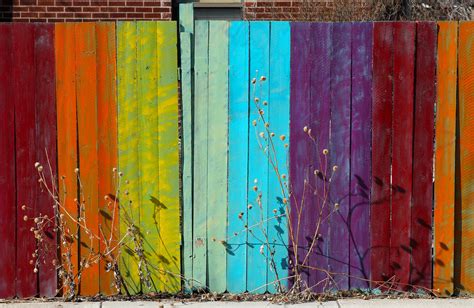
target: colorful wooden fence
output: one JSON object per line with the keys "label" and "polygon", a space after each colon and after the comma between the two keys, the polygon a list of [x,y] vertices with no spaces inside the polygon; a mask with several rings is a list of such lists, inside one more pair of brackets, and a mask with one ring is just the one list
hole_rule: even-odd
{"label": "colorful wooden fence", "polygon": [[[58,287],[56,268],[53,264],[58,252],[55,233],[51,230],[51,237],[37,243],[30,229],[34,225],[33,218],[42,213],[54,217],[53,201],[39,186],[35,162],[51,163],[52,173],[59,185],[59,196],[66,212],[76,218],[80,216],[78,201],[83,199],[88,229],[96,235],[112,233],[113,244],[123,239],[131,224],[135,225],[143,236],[144,255],[149,265],[151,286],[140,282],[136,256],[134,242],[127,240],[121,252],[120,264],[123,276],[131,293],[164,291],[175,292],[181,288],[180,261],[178,111],[177,49],[176,26],[175,22],[125,22],[120,23],[69,23],[52,25],[46,24],[6,24],[0,26],[1,53],[0,72],[0,97],[2,132],[0,155],[4,170],[1,174],[0,203],[0,239],[2,243],[0,253],[0,298],[40,296],[54,296]],[[99,263],[90,263],[82,273],[79,291],[82,295],[115,294],[113,272],[107,269],[106,260]],[[72,261],[77,274],[80,262],[84,267],[89,251],[105,253],[104,242],[91,237],[84,228],[79,228],[71,218],[66,222],[73,235],[76,229],[79,241],[72,246]],[[116,215],[105,197],[122,200]],[[37,248],[39,267],[36,275],[31,259]],[[123,174],[118,191],[118,173]],[[76,167],[82,181],[77,182]]]}

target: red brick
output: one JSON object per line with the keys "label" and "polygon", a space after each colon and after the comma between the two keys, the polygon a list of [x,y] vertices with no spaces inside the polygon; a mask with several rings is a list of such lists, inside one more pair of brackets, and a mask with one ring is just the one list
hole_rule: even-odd
{"label": "red brick", "polygon": [[51,18],[53,19],[48,19],[47,22],[55,23],[58,22],[62,22],[66,21],[64,19],[56,18]]}
{"label": "red brick", "polygon": [[46,12],[46,7],[38,6],[30,6],[29,9],[30,12]]}
{"label": "red brick", "polygon": [[50,12],[62,12],[64,11],[64,7],[47,7],[47,11]]}
{"label": "red brick", "polygon": [[55,0],[38,0],[38,5],[45,6],[51,6],[55,4]]}
{"label": "red brick", "polygon": [[100,8],[98,7],[84,7],[82,8],[83,12],[99,12],[100,10]]}
{"label": "red brick", "polygon": [[93,13],[92,16],[92,18],[109,18],[109,14],[107,13]]}
{"label": "red brick", "polygon": [[143,1],[127,1],[126,4],[128,6],[143,6]]}
{"label": "red brick", "polygon": [[23,17],[34,18],[38,18],[38,13],[28,12],[22,12],[21,15],[22,19]]}
{"label": "red brick", "polygon": [[126,2],[124,1],[109,1],[109,6],[125,6],[126,4]]}
{"label": "red brick", "polygon": [[146,13],[145,12],[144,17],[148,19],[148,18],[155,19],[161,19],[162,14],[160,13]]}
{"label": "red brick", "polygon": [[92,14],[91,16],[91,13],[75,13],[74,16],[76,18],[91,18]]}
{"label": "red brick", "polygon": [[111,13],[110,16],[112,18],[125,18],[127,17],[126,13]]}
{"label": "red brick", "polygon": [[74,0],[74,6],[89,6],[90,4],[90,0]]}
{"label": "red brick", "polygon": [[20,0],[20,5],[36,5],[37,3],[37,1],[35,0]]}
{"label": "red brick", "polygon": [[127,18],[131,18],[134,19],[139,18],[143,19],[144,18],[144,14],[142,13],[127,13]]}
{"label": "red brick", "polygon": [[152,9],[154,10],[152,11],[157,12],[171,12],[171,8],[163,7],[157,7]]}
{"label": "red brick", "polygon": [[62,18],[70,18],[74,17],[74,13],[57,13],[57,17]]}
{"label": "red brick", "polygon": [[149,7],[137,7],[135,8],[136,12],[141,12],[146,13],[153,12],[153,8]]}
{"label": "red brick", "polygon": [[71,6],[69,7],[65,7],[65,11],[68,12],[80,12],[82,11],[82,7],[77,7]]}
{"label": "red brick", "polygon": [[122,12],[135,12],[135,8],[131,7],[121,7],[117,9],[119,10],[117,11]]}
{"label": "red brick", "polygon": [[28,21],[33,22],[45,22],[48,20],[44,18],[33,18],[35,19],[31,19]]}

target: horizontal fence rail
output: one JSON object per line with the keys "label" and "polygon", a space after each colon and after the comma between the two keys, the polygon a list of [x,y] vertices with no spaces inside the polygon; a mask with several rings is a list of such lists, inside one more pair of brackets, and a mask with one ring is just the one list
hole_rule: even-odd
{"label": "horizontal fence rail", "polygon": [[[74,292],[85,296],[140,293],[192,291],[274,293],[296,288],[318,292],[355,289],[414,290],[445,295],[474,291],[473,253],[474,129],[474,61],[474,22],[358,22],[332,23],[193,21],[191,10],[183,10],[178,30],[175,22],[144,22],[29,24],[0,24],[0,198],[0,298],[46,296]],[[73,274],[65,287],[62,266],[68,266]],[[53,222],[56,212],[63,219],[58,231]],[[178,38],[180,43],[180,72],[178,68]],[[113,267],[121,272],[119,283]],[[41,224],[43,237],[35,232]],[[177,90],[181,89],[181,110]]]}

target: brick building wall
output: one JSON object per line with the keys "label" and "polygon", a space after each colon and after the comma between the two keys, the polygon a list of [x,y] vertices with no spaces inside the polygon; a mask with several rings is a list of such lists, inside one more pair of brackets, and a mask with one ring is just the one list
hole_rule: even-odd
{"label": "brick building wall", "polygon": [[101,21],[124,20],[170,20],[172,17],[172,0],[72,0],[0,0],[0,21],[48,22],[83,21]]}

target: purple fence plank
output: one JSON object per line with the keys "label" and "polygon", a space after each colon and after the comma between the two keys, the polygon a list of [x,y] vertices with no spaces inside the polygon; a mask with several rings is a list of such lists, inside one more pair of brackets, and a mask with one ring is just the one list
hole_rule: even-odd
{"label": "purple fence plank", "polygon": [[354,23],[352,27],[352,92],[351,147],[351,169],[350,173],[351,187],[349,221],[350,239],[349,243],[350,249],[350,288],[369,288],[370,270],[370,194],[371,172],[371,114],[372,92],[372,43],[373,23]]}
{"label": "purple fence plank", "polygon": [[[291,142],[290,153],[290,201],[291,207],[289,221],[290,221],[289,232],[290,258],[291,262],[289,276],[296,275],[294,266],[297,259],[300,265],[307,252],[308,241],[306,239],[307,226],[306,223],[312,223],[310,217],[315,217],[315,212],[308,213],[307,210],[313,208],[305,205],[303,200],[310,200],[311,193],[306,184],[312,176],[310,151],[312,147],[310,140],[304,131],[304,127],[310,125],[310,65],[310,51],[309,44],[313,45],[313,40],[310,40],[310,23],[291,23],[291,75],[290,118],[290,138]],[[303,280],[302,283],[308,283],[308,277],[309,269],[305,268],[301,276]],[[306,205],[311,205],[310,201],[306,201]],[[303,208],[306,208],[305,214],[302,213]]]}
{"label": "purple fence plank", "polygon": [[329,268],[333,275],[330,288],[335,290],[348,289],[349,285],[349,231],[347,223],[349,214],[350,198],[350,168],[351,122],[351,23],[337,23],[333,25],[332,40],[332,51],[330,84],[331,94],[331,139],[329,152],[330,162],[328,173],[332,175],[329,191],[330,191],[329,208],[331,212],[329,230],[329,251],[328,256]]}
{"label": "purple fence plank", "polygon": [[[330,89],[331,62],[332,42],[332,30],[333,24],[327,23],[313,23],[311,26],[311,40],[315,42],[314,50],[311,51],[311,56],[313,60],[311,75],[311,124],[312,134],[316,141],[315,154],[312,158],[313,164],[313,170],[319,170],[324,173],[329,173],[333,171],[328,167],[328,156],[322,154],[325,149],[329,149],[330,101],[331,96]],[[316,268],[309,278],[309,283],[315,292],[320,292],[326,289],[330,280],[325,271],[328,269],[328,259],[329,237],[328,239],[330,209],[328,203],[328,183],[323,176],[317,176],[313,175],[315,181],[314,188],[316,192],[312,194],[311,211],[304,215],[309,220],[307,230],[312,238],[316,233],[317,242],[313,250],[310,254],[309,263],[310,268]]]}

